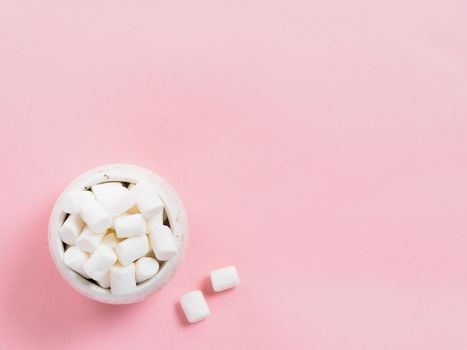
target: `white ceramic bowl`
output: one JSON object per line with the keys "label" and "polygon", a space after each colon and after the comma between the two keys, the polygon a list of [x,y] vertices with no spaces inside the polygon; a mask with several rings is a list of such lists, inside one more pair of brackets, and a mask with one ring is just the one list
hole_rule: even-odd
{"label": "white ceramic bowl", "polygon": [[[127,164],[112,164],[99,167],[82,174],[68,185],[57,200],[50,216],[48,238],[50,252],[55,265],[62,276],[75,290],[89,298],[100,302],[112,304],[125,304],[137,302],[156,292],[168,282],[181,262],[188,243],[188,226],[186,212],[178,196],[169,184],[160,176],[144,168]],[[111,294],[109,289],[104,289],[93,282],[86,279],[67,267],[63,261],[64,245],[59,236],[59,230],[67,215],[62,209],[61,201],[65,192],[69,190],[85,190],[96,184],[112,181],[135,183],[143,180],[153,182],[164,205],[169,223],[178,245],[179,251],[178,255],[170,260],[161,264],[160,270],[154,277],[138,285],[134,293],[123,296],[116,296]]]}

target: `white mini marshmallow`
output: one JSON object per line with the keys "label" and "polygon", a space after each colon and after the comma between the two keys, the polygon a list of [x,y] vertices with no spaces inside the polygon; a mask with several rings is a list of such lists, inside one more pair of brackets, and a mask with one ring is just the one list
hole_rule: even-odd
{"label": "white mini marshmallow", "polygon": [[128,189],[124,187],[118,182],[111,182],[94,185],[92,186],[92,190],[97,200],[108,213],[114,217],[118,216],[124,213],[135,205],[135,200],[133,195]]}
{"label": "white mini marshmallow", "polygon": [[75,244],[76,240],[83,228],[84,224],[83,220],[79,216],[74,214],[70,214],[62,225],[59,231],[60,238],[67,244],[71,245]]}
{"label": "white mini marshmallow", "polygon": [[156,259],[155,259],[148,257],[143,257],[138,260],[137,260],[135,264],[136,282],[139,283],[144,281],[150,278],[156,274],[158,272],[159,268],[159,264]]}
{"label": "white mini marshmallow", "polygon": [[152,218],[162,211],[163,207],[163,203],[160,198],[154,186],[147,182],[142,181],[138,183],[133,186],[130,186],[130,190],[134,195],[138,209],[147,220]]}
{"label": "white mini marshmallow", "polygon": [[94,234],[88,226],[85,226],[83,230],[76,240],[76,245],[82,250],[86,252],[90,253],[94,252],[101,242],[102,238],[104,237],[105,233],[99,234]]}
{"label": "white mini marshmallow", "polygon": [[177,245],[174,237],[169,227],[164,225],[159,225],[153,227],[150,233],[151,244],[157,259],[161,261],[165,261],[170,259],[177,255],[178,251]]}
{"label": "white mini marshmallow", "polygon": [[85,264],[84,269],[90,277],[97,281],[103,279],[105,275],[116,261],[117,257],[115,253],[112,249],[105,245],[100,244],[93,253]]}
{"label": "white mini marshmallow", "polygon": [[89,191],[70,190],[63,195],[61,202],[63,211],[70,214],[79,214],[84,203],[88,200],[94,198],[93,194]]}
{"label": "white mini marshmallow", "polygon": [[117,237],[122,238],[129,237],[133,237],[145,234],[147,230],[145,218],[140,214],[129,215],[121,216],[115,219],[114,225]]}
{"label": "white mini marshmallow", "polygon": [[85,278],[91,278],[87,273],[84,268],[85,263],[89,260],[89,255],[81,250],[80,250],[78,246],[70,246],[64,253],[63,257],[63,261],[66,266],[83,276]]}
{"label": "white mini marshmallow", "polygon": [[240,279],[238,275],[237,270],[235,266],[230,266],[218,269],[211,272],[210,276],[213,290],[217,292],[232,288],[240,284]]}
{"label": "white mini marshmallow", "polygon": [[117,253],[118,259],[121,264],[125,266],[142,257],[146,255],[149,251],[149,246],[148,239],[146,235],[142,235],[136,237],[128,238],[119,243],[115,248],[115,252]]}
{"label": "white mini marshmallow", "polygon": [[147,231],[145,232],[149,233],[154,227],[158,226],[163,225],[163,216],[164,216],[163,212],[161,212],[151,219],[147,220]]}
{"label": "white mini marshmallow", "polygon": [[135,264],[130,264],[126,266],[122,266],[116,263],[110,270],[110,281],[111,293],[114,295],[123,295],[132,293],[136,290],[135,268]]}
{"label": "white mini marshmallow", "polygon": [[101,287],[106,289],[110,287],[110,269],[101,279],[96,281]]}
{"label": "white mini marshmallow", "polygon": [[116,236],[115,232],[109,232],[102,238],[101,243],[102,244],[109,246],[112,249],[114,249],[121,240]]}
{"label": "white mini marshmallow", "polygon": [[112,226],[113,220],[111,215],[94,199],[87,199],[83,204],[80,215],[83,220],[90,228],[94,233],[99,234],[104,232]]}
{"label": "white mini marshmallow", "polygon": [[193,291],[187,293],[182,296],[180,302],[187,319],[191,323],[198,322],[208,317],[210,313],[208,306],[201,291],[197,290]]}

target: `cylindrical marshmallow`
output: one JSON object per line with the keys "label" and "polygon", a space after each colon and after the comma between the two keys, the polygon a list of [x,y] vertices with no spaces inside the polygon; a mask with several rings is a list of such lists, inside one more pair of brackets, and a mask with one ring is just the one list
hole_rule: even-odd
{"label": "cylindrical marshmallow", "polygon": [[160,198],[154,186],[147,182],[142,181],[132,186],[130,190],[134,195],[138,209],[146,219],[150,219],[162,211],[163,207],[163,203]]}
{"label": "cylindrical marshmallow", "polygon": [[156,259],[155,259],[148,257],[143,257],[139,259],[138,259],[135,264],[136,282],[139,283],[144,281],[150,278],[156,274],[158,272],[159,268],[159,264]]}
{"label": "cylindrical marshmallow", "polygon": [[148,240],[146,235],[142,235],[136,237],[128,238],[119,243],[115,248],[115,252],[117,253],[118,259],[121,264],[125,266],[140,258],[144,256],[148,253],[149,249],[149,245]]}
{"label": "cylindrical marshmallow", "polygon": [[111,215],[94,199],[90,199],[85,201],[81,210],[81,217],[84,221],[90,228],[93,232],[97,234],[102,233],[112,226],[113,220]]}
{"label": "cylindrical marshmallow", "polygon": [[121,240],[116,236],[115,232],[109,232],[102,238],[101,243],[102,244],[109,246],[112,249],[114,249]]}
{"label": "cylindrical marshmallow", "polygon": [[78,246],[70,246],[64,253],[63,257],[63,261],[66,266],[83,276],[85,278],[91,278],[87,273],[84,268],[85,263],[89,260],[89,255],[81,250],[80,250]]}
{"label": "cylindrical marshmallow", "polygon": [[70,190],[63,195],[61,202],[63,211],[70,214],[79,214],[81,210],[83,203],[90,199],[94,198],[93,194],[89,191]]}
{"label": "cylindrical marshmallow", "polygon": [[80,247],[80,249],[86,252],[91,253],[95,251],[101,242],[102,239],[105,234],[106,233],[98,234],[94,234],[88,226],[85,226],[83,230],[76,240],[76,245]]}
{"label": "cylindrical marshmallow", "polygon": [[130,294],[134,292],[136,288],[135,269],[135,264],[130,264],[126,266],[122,266],[116,263],[110,270],[110,281],[111,293],[114,295],[121,295]]}
{"label": "cylindrical marshmallow", "polygon": [[105,245],[101,244],[93,253],[85,264],[84,268],[88,275],[95,280],[101,280],[109,270],[116,261],[117,257],[115,253],[112,249]]}
{"label": "cylindrical marshmallow", "polygon": [[83,220],[79,216],[74,214],[70,214],[65,221],[59,230],[59,234],[63,242],[70,245],[73,245],[83,228],[84,224]]}
{"label": "cylindrical marshmallow", "polygon": [[217,292],[225,290],[236,286],[240,284],[240,280],[235,266],[229,266],[222,268],[218,269],[211,272],[210,276],[213,290]]}
{"label": "cylindrical marshmallow", "polygon": [[173,235],[169,227],[164,225],[160,225],[152,228],[150,234],[151,244],[157,259],[161,261],[165,261],[170,259],[177,255],[178,251],[177,245]]}
{"label": "cylindrical marshmallow", "polygon": [[145,218],[140,214],[134,214],[132,215],[127,215],[119,217],[115,220],[114,225],[117,237],[122,238],[129,237],[133,237],[145,234],[147,230]]}
{"label": "cylindrical marshmallow", "polygon": [[108,213],[114,217],[118,216],[124,213],[135,205],[135,200],[133,195],[128,189],[124,187],[118,182],[111,182],[107,183],[104,183],[92,186],[92,191],[95,195],[96,199]]}
{"label": "cylindrical marshmallow", "polygon": [[187,293],[182,296],[180,302],[183,310],[189,322],[192,323],[200,321],[208,317],[210,313],[208,306],[201,291],[197,290],[193,291]]}

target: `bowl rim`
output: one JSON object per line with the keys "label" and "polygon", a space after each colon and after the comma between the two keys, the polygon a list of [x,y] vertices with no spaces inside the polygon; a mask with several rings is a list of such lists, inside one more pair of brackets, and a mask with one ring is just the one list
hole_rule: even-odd
{"label": "bowl rim", "polygon": [[[66,186],[57,199],[50,215],[48,230],[48,238],[49,250],[54,264],[61,275],[76,291],[89,298],[103,303],[114,304],[127,304],[139,301],[161,289],[172,278],[183,259],[188,243],[188,222],[186,212],[181,201],[175,191],[163,177],[145,168],[136,165],[115,163],[100,166],[85,172],[77,177]],[[112,295],[109,289],[105,289],[86,279],[66,266],[63,261],[64,246],[59,235],[59,229],[67,214],[62,209],[63,194],[70,190],[88,190],[92,185],[113,181],[135,183],[141,181],[148,181],[153,185],[164,204],[164,208],[177,244],[179,252],[175,257],[163,263],[158,273],[149,279],[137,285],[135,292],[127,295],[119,296]]]}

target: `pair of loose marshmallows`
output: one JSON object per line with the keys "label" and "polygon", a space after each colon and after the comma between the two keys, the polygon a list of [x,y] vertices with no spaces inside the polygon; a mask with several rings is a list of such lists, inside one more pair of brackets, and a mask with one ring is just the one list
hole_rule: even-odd
{"label": "pair of loose marshmallows", "polygon": [[145,281],[156,275],[162,262],[169,260],[177,255],[178,248],[170,227],[164,225],[165,212],[163,203],[152,185],[147,182],[139,182],[125,187],[119,181],[93,185],[90,191],[69,191],[64,194],[61,201],[63,211],[69,214],[59,231],[60,238],[67,246],[63,256],[64,264],[87,279],[91,279],[104,289],[110,288],[112,295],[127,295],[135,291],[137,284]]}
{"label": "pair of loose marshmallows", "polygon": [[[187,293],[182,296],[180,302],[188,322],[193,323],[206,319],[211,314],[203,294],[200,290],[195,290]],[[240,284],[240,280],[235,266],[230,266],[218,269],[211,272],[210,277],[213,290],[217,292],[232,288]]]}

